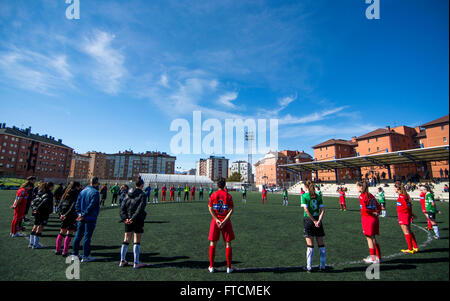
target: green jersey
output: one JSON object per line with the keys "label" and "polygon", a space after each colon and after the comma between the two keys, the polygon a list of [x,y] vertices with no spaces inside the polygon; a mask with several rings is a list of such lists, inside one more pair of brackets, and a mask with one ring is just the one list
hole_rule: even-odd
{"label": "green jersey", "polygon": [[433,207],[434,198],[434,195],[432,193],[428,192],[426,195],[425,200],[425,204],[426,212],[434,213],[438,213],[434,205]]}
{"label": "green jersey", "polygon": [[114,185],[110,190],[111,193],[115,195],[118,195],[120,193],[120,189],[119,187]]}
{"label": "green jersey", "polygon": [[186,186],[184,190],[185,192],[189,192],[189,186]]}
{"label": "green jersey", "polygon": [[211,187],[209,190],[209,195],[210,197],[213,193],[213,189]]}
{"label": "green jersey", "polygon": [[154,189],[154,196],[158,196],[159,189],[160,188],[156,187]]}
{"label": "green jersey", "polygon": [[322,191],[321,190],[317,190],[316,193],[316,195],[320,196],[321,199],[322,197]]}
{"label": "green jersey", "polygon": [[242,190],[241,188],[242,194],[246,194],[247,192],[246,188],[242,188]]}
{"label": "green jersey", "polygon": [[199,193],[201,193],[202,195],[203,191],[203,188],[200,187],[199,189]]}
{"label": "green jersey", "polygon": [[288,193],[287,190],[283,190],[283,197],[288,197]]}
{"label": "green jersey", "polygon": [[177,190],[178,196],[180,196],[183,189],[180,187],[178,187]]}
{"label": "green jersey", "polygon": [[380,203],[384,204],[385,202],[385,197],[384,192],[380,192],[379,194],[378,192],[378,199],[379,203]]}
{"label": "green jersey", "polygon": [[[301,205],[303,208],[307,208],[310,213],[313,217],[318,217],[320,214],[320,208],[324,207],[321,195],[320,195],[316,193],[316,197],[315,199],[311,199],[309,192],[302,194],[301,201]],[[308,217],[308,216],[305,210],[304,215],[304,217]]]}

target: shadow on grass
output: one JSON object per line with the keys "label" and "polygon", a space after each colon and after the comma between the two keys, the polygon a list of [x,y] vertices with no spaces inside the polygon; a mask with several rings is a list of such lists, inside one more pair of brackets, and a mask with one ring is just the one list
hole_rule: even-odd
{"label": "shadow on grass", "polygon": [[171,223],[168,221],[146,221],[143,223],[154,224],[162,224]]}
{"label": "shadow on grass", "polygon": [[419,254],[421,253],[425,253],[442,252],[449,252],[449,248],[433,248],[435,249],[430,249],[420,250]]}
{"label": "shadow on grass", "polygon": [[440,263],[448,263],[450,258],[446,257],[442,257],[440,258],[399,258],[384,262],[382,265],[382,267],[386,265],[393,264],[407,264],[405,265],[412,264],[419,264]]}
{"label": "shadow on grass", "polygon": [[[408,264],[403,264],[405,263],[394,265],[385,265],[385,263],[381,265],[380,266],[380,272],[386,271],[397,270],[412,270],[417,268],[417,266],[416,265]],[[367,269],[367,266],[358,266],[354,267],[348,267],[341,269],[334,269],[329,271],[328,273],[338,273],[359,272],[363,272],[365,273]]]}
{"label": "shadow on grass", "polygon": [[[199,269],[204,269],[206,270],[209,266],[209,261],[198,261],[186,260],[188,261],[175,262],[156,264],[152,264],[151,267],[154,268],[180,268]],[[224,262],[216,262],[215,265],[216,268],[223,268],[227,266],[227,261],[222,261]],[[233,261],[233,264],[237,264],[242,262],[237,261]]]}

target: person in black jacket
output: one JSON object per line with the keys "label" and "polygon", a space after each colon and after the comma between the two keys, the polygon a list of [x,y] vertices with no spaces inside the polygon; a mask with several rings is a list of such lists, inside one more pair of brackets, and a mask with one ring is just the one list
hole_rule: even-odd
{"label": "person in black jacket", "polygon": [[53,212],[53,194],[52,192],[55,185],[51,182],[46,182],[41,184],[40,184],[38,193],[33,200],[31,206],[32,212],[35,219],[34,225],[31,232],[30,237],[29,248],[38,249],[45,248],[39,244],[40,237],[42,236],[42,232],[49,219],[49,215]]}
{"label": "person in black jacket", "polygon": [[125,234],[124,241],[121,248],[121,260],[118,266],[123,267],[128,265],[126,258],[127,250],[133,234],[134,232],[134,246],[133,250],[134,256],[134,267],[135,269],[149,266],[147,264],[141,263],[139,260],[141,238],[144,231],[144,222],[147,214],[145,210],[146,204],[146,196],[142,189],[144,186],[144,181],[139,177],[136,182],[136,189],[130,189],[126,198],[122,203],[120,210],[121,222],[125,222]]}
{"label": "person in black jacket", "polygon": [[60,183],[56,189],[54,193],[54,198],[55,202],[54,207],[54,212],[56,213],[61,200],[64,193],[64,188],[62,183]]}
{"label": "person in black jacket", "polygon": [[[56,239],[56,246],[55,255],[61,255],[65,257],[69,255],[69,247],[73,236],[73,232],[77,229],[77,214],[75,209],[75,205],[79,194],[81,190],[81,184],[78,182],[71,182],[66,189],[64,193],[61,198],[61,202],[58,207],[58,212],[60,216],[61,223],[61,227],[60,232]],[[64,246],[61,254],[61,247],[64,239]]]}

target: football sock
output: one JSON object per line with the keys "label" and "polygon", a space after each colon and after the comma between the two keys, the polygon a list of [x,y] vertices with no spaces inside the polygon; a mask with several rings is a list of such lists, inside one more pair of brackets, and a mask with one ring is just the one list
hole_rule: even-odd
{"label": "football sock", "polygon": [[307,260],[307,270],[311,270],[312,269],[312,265],[314,253],[314,246],[307,246],[306,258]]}
{"label": "football sock", "polygon": [[72,234],[68,234],[68,236],[67,234],[64,241],[63,254],[68,254],[68,252],[70,245],[73,235]]}
{"label": "football sock", "polygon": [[411,238],[411,241],[414,249],[415,247],[416,249],[418,248],[416,240],[414,233],[411,232],[410,234]]}
{"label": "football sock", "polygon": [[56,239],[56,250],[58,253],[61,249],[61,246],[65,235],[60,233],[59,233]]}
{"label": "football sock", "polygon": [[412,241],[411,236],[410,234],[405,234],[405,238],[408,246],[408,249],[411,250],[413,249],[412,245]]}
{"label": "football sock", "polygon": [[140,243],[135,243],[134,246],[133,250],[134,254],[134,263],[136,264],[140,263],[139,259],[140,249]]}
{"label": "football sock", "polygon": [[433,228],[433,227],[431,223],[430,219],[427,218],[427,226],[429,229]]}
{"label": "football sock", "polygon": [[440,236],[439,229],[438,225],[436,225],[432,227],[434,231],[436,236],[439,238]]}
{"label": "football sock", "polygon": [[121,249],[121,261],[125,261],[129,243],[125,242],[123,242]]}
{"label": "football sock", "polygon": [[376,249],[369,248],[370,255],[372,259],[375,259],[376,255]]}
{"label": "football sock", "polygon": [[379,257],[377,258],[381,260],[381,252],[380,245],[377,243],[375,246],[376,256]]}
{"label": "football sock", "polygon": [[326,264],[326,250],[325,246],[319,246],[320,262],[320,266],[323,270],[325,268]]}
{"label": "football sock", "polygon": [[34,235],[37,234],[33,231],[32,233],[31,231],[30,238],[30,245],[34,245],[35,244],[35,240],[36,236]]}
{"label": "football sock", "polygon": [[210,246],[209,249],[209,255],[210,263],[210,267],[214,267],[215,251],[215,246]]}
{"label": "football sock", "polygon": [[40,233],[36,233],[35,238],[35,240],[34,245],[38,245],[40,240],[40,238],[42,234]]}
{"label": "football sock", "polygon": [[226,253],[227,267],[230,268],[231,268],[232,258],[232,249],[233,248],[229,247],[227,248],[226,249]]}

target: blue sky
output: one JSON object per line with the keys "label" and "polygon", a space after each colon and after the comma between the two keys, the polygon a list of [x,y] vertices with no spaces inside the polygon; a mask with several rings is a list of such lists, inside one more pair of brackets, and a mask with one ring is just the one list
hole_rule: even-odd
{"label": "blue sky", "polygon": [[[170,152],[169,142],[175,133],[168,130],[173,119],[180,118],[192,119],[193,110],[201,110],[204,118],[279,118],[279,148],[304,150],[312,154],[311,146],[331,138],[348,139],[379,127],[405,125],[416,126],[449,113],[449,39],[448,0],[381,0],[381,20],[368,20],[365,16],[366,5],[364,0],[263,1],[188,1],[165,0],[161,1],[91,1],[81,0],[81,20],[68,20],[65,15],[67,5],[64,0],[0,0],[0,121],[21,127],[31,126],[34,132],[55,136],[80,153],[93,150],[111,153],[127,149],[138,151],[156,150]],[[179,155],[176,166],[182,169],[193,168],[200,155]],[[227,156],[233,160],[247,156]]]}

